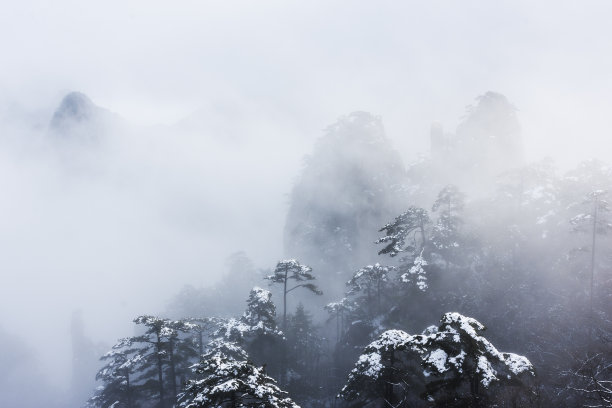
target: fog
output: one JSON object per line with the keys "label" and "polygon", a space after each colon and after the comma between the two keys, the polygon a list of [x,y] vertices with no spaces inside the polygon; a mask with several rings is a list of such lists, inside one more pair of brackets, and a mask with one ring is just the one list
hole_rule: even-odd
{"label": "fog", "polygon": [[[0,332],[6,332],[8,355],[23,355],[35,383],[53,388],[52,400],[65,407],[74,392],[72,328],[76,314],[81,316],[84,336],[103,354],[118,338],[135,334],[132,319],[141,314],[163,314],[183,286],[208,287],[221,281],[229,255],[243,250],[257,269],[272,269],[287,253],[285,225],[294,186],[303,179],[304,157],[316,151],[317,142],[338,118],[356,111],[369,112],[381,121],[387,139],[405,167],[430,153],[430,131],[433,121],[452,134],[465,117],[467,107],[488,91],[502,93],[517,110],[525,163],[551,157],[562,172],[591,157],[611,162],[609,98],[612,93],[612,59],[609,20],[612,4],[605,1],[572,2],[568,1],[464,1],[394,2],[180,1],[172,5],[162,1],[50,2],[28,0],[4,5],[0,18],[0,203]],[[394,204],[383,215],[370,221],[379,228],[406,208]],[[25,377],[17,370],[7,370],[0,379],[0,390]],[[37,406],[40,400],[28,396],[21,406]],[[236,293],[240,310],[248,293]],[[92,390],[77,390],[87,397]]]}

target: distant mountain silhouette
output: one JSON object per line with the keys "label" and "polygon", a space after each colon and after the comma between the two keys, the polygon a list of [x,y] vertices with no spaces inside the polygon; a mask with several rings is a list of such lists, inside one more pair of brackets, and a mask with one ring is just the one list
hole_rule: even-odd
{"label": "distant mountain silhouette", "polygon": [[445,133],[440,123],[433,123],[431,129],[431,162],[426,163],[430,181],[433,173],[439,184],[452,183],[473,194],[492,184],[501,173],[520,166],[524,164],[523,146],[521,134],[521,127],[516,114],[516,109],[503,94],[490,91],[476,98],[476,104],[467,108],[466,115],[458,126],[454,134]]}
{"label": "distant mountain silhouette", "polygon": [[[378,236],[378,230],[398,213],[405,203],[402,185],[405,179],[405,170],[399,154],[391,145],[387,138],[380,118],[366,112],[354,112],[341,118],[326,129],[325,133],[318,141],[291,193],[290,204],[285,227],[285,251],[287,257],[297,257],[317,270],[323,283],[335,280],[340,272],[343,282],[360,265],[370,261],[377,251],[373,243]],[[339,293],[328,293],[333,296]]]}
{"label": "distant mountain silhouette", "polygon": [[51,121],[50,126],[53,129],[60,129],[74,122],[80,122],[92,118],[95,114],[95,110],[99,109],[85,94],[78,92],[71,92],[64,97],[59,107],[55,112]]}
{"label": "distant mountain silhouette", "polygon": [[51,138],[57,141],[69,143],[82,143],[86,144],[93,143],[98,144],[113,131],[125,125],[124,121],[120,116],[109,111],[94,104],[89,97],[82,93],[78,92],[71,92],[64,97],[59,106],[54,113],[49,124],[48,132]]}

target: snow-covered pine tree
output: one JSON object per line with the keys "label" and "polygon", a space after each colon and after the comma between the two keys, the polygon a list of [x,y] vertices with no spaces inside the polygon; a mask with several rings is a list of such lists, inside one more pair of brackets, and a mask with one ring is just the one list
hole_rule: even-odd
{"label": "snow-covered pine tree", "polygon": [[193,327],[189,322],[175,321],[148,315],[143,315],[134,319],[134,323],[145,326],[145,334],[134,338],[134,342],[139,342],[149,346],[144,349],[139,379],[143,383],[143,388],[158,397],[160,407],[164,408],[175,403],[178,391],[177,382],[177,367],[179,363],[175,355],[177,345],[180,340],[179,332],[187,332]]}
{"label": "snow-covered pine tree", "polygon": [[221,323],[221,319],[212,317],[208,318],[190,318],[182,319],[182,321],[189,325],[189,331],[192,337],[191,339],[192,347],[196,349],[198,357],[204,353],[204,338],[212,333],[216,327],[218,327]]}
{"label": "snow-covered pine tree", "polygon": [[222,341],[215,341],[209,345],[209,351],[202,356],[200,362],[193,367],[196,378],[189,381],[179,399],[179,407],[184,408],[206,408],[211,407],[228,408],[247,407],[270,408],[300,408],[276,384],[272,378],[267,376],[263,367],[258,367],[246,359],[247,353],[234,343]]}
{"label": "snow-covered pine tree", "polygon": [[447,270],[451,262],[456,261],[458,250],[461,244],[460,226],[462,222],[460,214],[464,207],[465,203],[465,194],[459,191],[457,187],[453,185],[446,185],[439,193],[432,207],[432,211],[439,213],[438,218],[432,229],[431,240],[433,251],[440,255],[445,262]]}
{"label": "snow-covered pine tree", "polygon": [[276,308],[271,299],[272,295],[270,291],[255,286],[251,291],[247,303],[247,308],[241,320],[245,324],[251,327],[251,331],[276,334]]}
{"label": "snow-covered pine tree", "polygon": [[377,244],[387,244],[384,248],[379,251],[379,255],[383,254],[387,254],[392,257],[403,254],[399,260],[398,270],[402,283],[413,285],[423,292],[427,290],[427,272],[429,263],[426,259],[429,255],[430,249],[428,246],[427,228],[431,222],[428,214],[426,210],[422,208],[412,206],[405,212],[396,217],[394,221],[381,228],[380,232],[387,234],[376,241]]}
{"label": "snow-covered pine tree", "polygon": [[271,300],[272,295],[270,291],[261,288],[256,286],[250,292],[247,301],[247,309],[239,319],[232,318],[223,323],[219,329],[215,332],[215,336],[219,336],[242,345],[254,336],[268,335],[275,336],[282,336],[282,332],[277,329],[276,320],[276,308],[274,304]]}
{"label": "snow-covered pine tree", "polygon": [[[284,331],[286,329],[287,317],[287,294],[296,289],[302,287],[318,295],[322,295],[323,293],[316,285],[310,282],[316,279],[312,273],[312,269],[309,266],[300,264],[296,259],[289,259],[287,260],[282,260],[278,262],[272,275],[267,276],[265,279],[270,280],[270,285],[277,284],[281,284],[283,287],[283,317],[282,322]],[[290,279],[297,283],[291,287],[289,283]]]}
{"label": "snow-covered pine tree", "polygon": [[220,338],[216,338],[209,342],[206,346],[205,353],[201,354],[200,360],[210,358],[217,355],[222,355],[232,360],[248,360],[249,358],[247,352],[241,347],[236,343],[229,341],[224,340]]}
{"label": "snow-covered pine tree", "polygon": [[284,333],[277,328],[276,319],[276,308],[271,299],[272,295],[270,291],[255,286],[251,291],[247,300],[247,309],[239,319],[232,318],[222,323],[214,335],[227,341],[232,341],[245,348],[256,362],[260,364],[267,363],[270,370],[276,374],[280,369],[279,359],[284,351]]}
{"label": "snow-covered pine tree", "polygon": [[351,279],[347,282],[348,290],[347,295],[355,298],[358,306],[367,317],[372,318],[379,314],[383,310],[382,303],[383,296],[387,288],[387,285],[390,280],[390,273],[396,269],[391,266],[383,266],[377,263],[363,267],[356,271]]}
{"label": "snow-covered pine tree", "polygon": [[98,388],[94,396],[90,398],[86,405],[87,407],[98,408],[136,408],[138,396],[136,395],[137,385],[134,384],[135,380],[133,374],[138,370],[138,366],[142,363],[143,359],[142,349],[134,345],[138,342],[139,338],[134,337],[121,339],[99,360],[105,361],[105,365],[100,369],[96,375],[96,380],[103,382]]}
{"label": "snow-covered pine tree", "polygon": [[185,336],[186,333],[190,333],[198,325],[182,320],[172,320],[166,325],[170,331],[167,336],[168,363],[167,367],[170,389],[172,393],[170,400],[173,404],[176,404],[176,398],[178,394],[180,382],[184,380],[193,359],[197,357],[197,343],[194,343],[191,336]]}
{"label": "snow-covered pine tree", "polygon": [[348,314],[354,310],[355,306],[353,302],[349,300],[346,297],[336,302],[331,302],[324,306],[324,310],[325,310],[330,314],[329,321],[335,318],[336,322],[336,342],[338,343],[340,340],[345,328],[345,318]]}
{"label": "snow-covered pine tree", "polygon": [[427,225],[431,222],[427,210],[419,207],[411,206],[408,210],[396,217],[394,221],[387,224],[378,231],[385,232],[385,236],[380,238],[375,242],[378,244],[386,244],[386,246],[379,251],[379,255],[384,254],[389,254],[392,258],[403,252],[411,254],[419,253],[427,243],[426,230]]}

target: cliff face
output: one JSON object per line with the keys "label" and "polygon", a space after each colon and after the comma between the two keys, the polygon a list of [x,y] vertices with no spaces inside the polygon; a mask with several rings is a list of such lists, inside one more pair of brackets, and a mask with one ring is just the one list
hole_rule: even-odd
{"label": "cliff face", "polygon": [[293,189],[285,229],[285,256],[297,258],[314,267],[318,275],[325,279],[324,275],[347,275],[362,264],[375,261],[377,249],[373,243],[380,228],[395,216],[400,206],[405,171],[399,154],[389,145],[380,119],[366,112],[355,112],[341,118],[326,129],[324,136],[319,139],[311,156],[307,158],[301,175]]}
{"label": "cliff face", "polygon": [[468,107],[465,118],[457,128],[455,134],[444,134],[440,124],[433,124],[431,134],[431,150],[432,164],[445,180],[443,182],[456,184],[466,190],[477,189],[490,186],[498,175],[506,171],[524,165],[523,150],[520,125],[516,113],[516,109],[503,95],[493,92],[488,92],[476,99],[477,103],[473,106]]}

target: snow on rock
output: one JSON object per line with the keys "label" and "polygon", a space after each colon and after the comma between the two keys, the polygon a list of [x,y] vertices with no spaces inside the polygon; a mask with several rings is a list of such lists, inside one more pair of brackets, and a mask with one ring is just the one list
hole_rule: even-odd
{"label": "snow on rock", "polygon": [[[488,340],[478,333],[485,330],[485,326],[475,319],[468,317],[456,313],[446,313],[441,320],[441,326],[438,333],[443,335],[438,340],[464,345],[470,345],[471,350],[466,351],[462,349],[460,354],[448,361],[458,370],[463,370],[468,357],[476,358],[477,364],[477,372],[480,376],[482,385],[487,389],[492,382],[499,380],[497,370],[493,368],[494,364],[499,370],[509,371],[514,376],[526,373],[534,375],[534,368],[527,358],[516,354],[499,352]],[[440,373],[446,371],[439,370]]]}
{"label": "snow on rock", "polygon": [[361,372],[366,376],[374,378],[378,378],[383,367],[381,363],[381,355],[377,351],[372,353],[364,354],[360,356],[357,365],[362,367]]}
{"label": "snow on rock", "polygon": [[533,372],[533,367],[529,360],[526,357],[512,353],[501,353],[503,360],[506,364],[512,373],[516,375],[526,372]]}
{"label": "snow on rock", "polygon": [[423,372],[424,378],[437,377],[436,382],[441,376],[444,381],[456,381],[453,379],[464,379],[475,375],[484,388],[488,388],[492,383],[510,380],[522,374],[535,375],[533,366],[526,357],[511,353],[500,352],[484,337],[479,334],[486,328],[477,320],[455,312],[443,314],[439,327],[430,326],[420,335],[411,335],[401,330],[387,330],[367,346],[349,375],[348,382],[340,394],[350,399],[357,396],[362,387],[373,382],[382,381],[390,369],[397,374],[398,366],[389,366],[393,360],[397,363],[400,356],[411,352],[406,358],[418,358],[424,368]]}
{"label": "snow on rock", "polygon": [[491,364],[485,356],[482,355],[478,357],[478,360],[476,372],[480,374],[481,380],[482,385],[486,388],[488,388],[492,381],[499,379],[496,376],[497,372],[493,368]]}
{"label": "snow on rock", "polygon": [[424,359],[425,363],[433,365],[436,369],[438,373],[442,373],[450,369],[446,366],[448,355],[444,350],[440,349],[436,349],[428,354]]}

